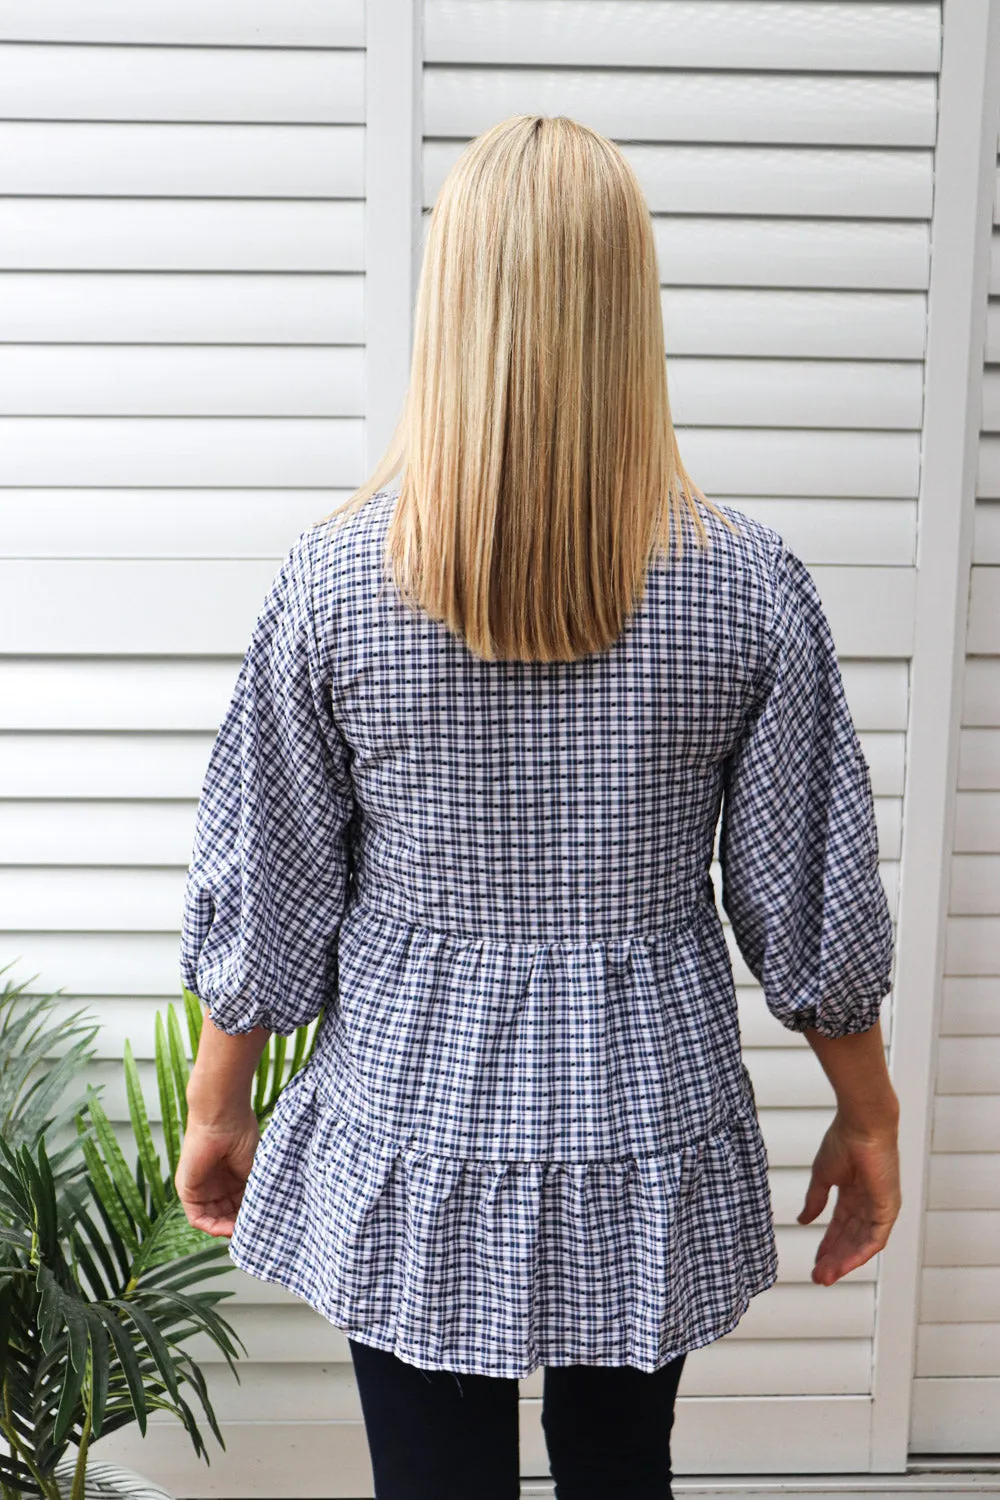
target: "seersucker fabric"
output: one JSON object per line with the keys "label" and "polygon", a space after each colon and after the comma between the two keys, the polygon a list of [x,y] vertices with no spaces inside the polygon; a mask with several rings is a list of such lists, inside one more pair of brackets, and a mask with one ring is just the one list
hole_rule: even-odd
{"label": "seersucker fabric", "polygon": [[349,1336],[425,1368],[522,1378],[542,1364],[631,1365],[647,1372],[734,1329],[752,1297],[777,1281],[777,1255],[766,1151],[740,1037],[732,961],[711,875],[717,833],[722,909],[767,1007],[786,1028],[838,1036],[871,1028],[891,986],[895,932],[882,879],[870,776],[848,705],[830,627],[810,572],[777,531],[726,505],[735,536],[704,506],[708,551],[687,530],[683,551],[650,562],[643,598],[612,647],[572,663],[483,662],[440,623],[403,602],[384,568],[383,547],[398,481],[346,519],[307,527],[286,553],[258,615],[204,778],[185,890],[180,975],[220,1029],[237,1035],[260,1025],[284,1036],[322,1015],[310,1059],[283,1090],[258,1146],[229,1247],[238,1268],[293,1291]]}

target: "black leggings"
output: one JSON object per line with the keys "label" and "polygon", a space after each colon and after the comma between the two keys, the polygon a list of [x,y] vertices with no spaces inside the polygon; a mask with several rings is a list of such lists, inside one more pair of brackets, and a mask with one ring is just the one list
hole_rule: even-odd
{"label": "black leggings", "polygon": [[[517,1500],[520,1488],[518,1382],[514,1379],[417,1368],[390,1353],[349,1339],[372,1463],[376,1500]],[[685,1358],[684,1354],[650,1374],[629,1366],[548,1366],[544,1368],[542,1423],[557,1500],[671,1500],[670,1440],[676,1394]]]}

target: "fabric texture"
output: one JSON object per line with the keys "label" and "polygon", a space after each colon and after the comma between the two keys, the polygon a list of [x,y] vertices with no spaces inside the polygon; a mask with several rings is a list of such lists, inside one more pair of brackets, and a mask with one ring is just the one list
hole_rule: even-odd
{"label": "fabric texture", "polygon": [[322,1015],[312,1058],[283,1091],[257,1151],[229,1248],[236,1266],[293,1290],[351,1337],[425,1368],[521,1378],[543,1364],[631,1365],[647,1373],[729,1331],[778,1274],[767,1156],[741,1046],[732,961],[710,871],[718,829],[722,903],[737,947],[781,1025],[836,1036],[871,1028],[891,985],[895,933],[882,881],[870,774],[851,718],[829,625],[810,572],[776,531],[725,505],[736,536],[704,507],[708,551],[688,531],[682,553],[650,564],[644,596],[613,647],[572,663],[482,662],[440,623],[403,603],[384,567],[382,548],[398,485],[381,491],[351,518],[308,527],[289,548],[261,608],[205,776],[184,897],[180,977],[227,1033],[264,1026],[284,1036]]}

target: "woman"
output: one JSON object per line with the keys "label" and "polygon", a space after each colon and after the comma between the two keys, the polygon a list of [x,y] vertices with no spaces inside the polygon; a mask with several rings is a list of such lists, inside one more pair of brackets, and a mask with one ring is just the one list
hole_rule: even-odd
{"label": "woman", "polygon": [[[401,424],[368,484],[292,544],[265,599],[207,769],[186,892],[180,973],[210,1011],[188,1090],[190,1115],[176,1184],[192,1224],[226,1236],[238,1267],[296,1292],[349,1336],[379,1500],[518,1495],[517,1381],[544,1365],[543,1426],[559,1499],[670,1496],[670,1427],[685,1353],[727,1333],[778,1275],[766,1156],[740,1040],[733,972],[710,873],[719,809],[722,905],[774,1017],[810,1041],[838,1096],[797,1222],[810,1224],[839,1189],[811,1274],[828,1286],[879,1252],[898,1213],[897,1102],[885,1065],[878,1011],[891,984],[893,929],[882,882],[869,773],[848,708],[829,626],[810,573],[777,532],[702,495],[681,464],[669,409],[657,261],[650,215],[633,172],[612,142],[562,116],[505,119],[470,144],[449,173],[433,211],[418,296],[411,378]],[[250,1082],[269,1032],[287,1035],[322,1012],[314,1054],[283,1092],[262,1140],[250,1105]]]}

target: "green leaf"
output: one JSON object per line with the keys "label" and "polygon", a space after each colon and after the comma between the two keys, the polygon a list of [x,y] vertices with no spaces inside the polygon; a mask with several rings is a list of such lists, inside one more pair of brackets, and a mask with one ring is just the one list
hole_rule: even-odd
{"label": "green leaf", "polygon": [[79,1408],[87,1366],[87,1353],[89,1342],[86,1316],[82,1307],[74,1301],[71,1295],[64,1293],[62,1298],[64,1315],[69,1334],[69,1357],[64,1369],[62,1390],[51,1441],[57,1446],[65,1441],[76,1419],[82,1415]]}
{"label": "green leaf", "polygon": [[108,1406],[102,1426],[102,1436],[107,1438],[117,1430],[131,1426],[135,1420],[130,1400],[126,1403],[116,1405],[110,1402]]}
{"label": "green leaf", "polygon": [[30,1234],[14,1229],[8,1229],[0,1223],[0,1243],[4,1243],[30,1254],[32,1242]]}
{"label": "green leaf", "polygon": [[[164,1290],[173,1285],[181,1286],[208,1276],[228,1274],[231,1269],[228,1256],[228,1242],[219,1237],[210,1237],[210,1243],[203,1248],[167,1263],[157,1269],[144,1273],[141,1284],[143,1288]],[[225,1260],[225,1264],[212,1265],[211,1262]]]}
{"label": "green leaf", "polygon": [[260,1056],[254,1075],[255,1084],[252,1101],[252,1107],[255,1114],[259,1118],[264,1108],[267,1095],[267,1087],[270,1071],[271,1042],[273,1038],[269,1037]]}
{"label": "green leaf", "polygon": [[12,1275],[0,1273],[0,1372],[8,1370],[8,1347],[10,1342],[13,1320],[14,1287]]}
{"label": "green leaf", "polygon": [[[114,1279],[124,1285],[129,1281],[133,1255],[139,1246],[136,1239],[134,1248],[124,1241],[108,1212],[94,1182],[89,1179],[92,1196],[92,1204],[103,1224],[109,1252],[113,1254],[117,1263],[117,1271]],[[107,1178],[112,1197],[116,1198],[116,1190]],[[124,1213],[124,1208],[118,1199],[120,1212]],[[130,1227],[131,1238],[135,1240],[134,1232]],[[103,1169],[99,1156],[96,1163]]]}
{"label": "green leaf", "polygon": [[[119,1278],[118,1270],[91,1215],[85,1202],[79,1201],[76,1208],[72,1233],[72,1239],[91,1286],[93,1300],[102,1301],[108,1300],[117,1286]],[[95,1255],[103,1272],[103,1277],[95,1261]]]}
{"label": "green leaf", "polygon": [[162,1212],[167,1204],[167,1194],[164,1186],[162,1169],[152,1136],[140,1081],[130,1042],[126,1037],[124,1045],[124,1064],[129,1111],[136,1145],[156,1212]]}
{"label": "green leaf", "polygon": [[77,1292],[61,1289],[63,1312],[69,1336],[69,1358],[72,1368],[82,1375],[85,1371],[88,1340],[86,1320],[83,1310],[82,1300]]}
{"label": "green leaf", "polygon": [[109,1334],[100,1317],[94,1309],[90,1309],[88,1319],[88,1334],[90,1347],[92,1407],[91,1413],[92,1435],[95,1441],[101,1436],[102,1426],[107,1403],[110,1379]]}
{"label": "green leaf", "polygon": [[176,1401],[179,1395],[172,1354],[151,1316],[133,1299],[123,1298],[115,1300],[113,1305],[117,1307],[134,1322],[161,1374],[164,1384]]}
{"label": "green leaf", "polygon": [[163,1130],[171,1181],[171,1196],[176,1192],[173,1182],[179,1164],[181,1128],[177,1099],[175,1093],[176,1081],[169,1062],[166,1036],[161,1014],[158,1010],[155,1017],[154,1038],[155,1064]]}
{"label": "green leaf", "polygon": [[203,1005],[199,997],[182,985],[182,991],[190,1042],[190,1050],[193,1058],[197,1057],[203,1022]]}
{"label": "green leaf", "polygon": [[83,1147],[96,1201],[106,1222],[113,1227],[119,1238],[119,1243],[136,1253],[139,1247],[139,1240],[132,1223],[127,1214],[116,1187],[106,1169],[97,1147],[92,1140],[84,1140]]}
{"label": "green leaf", "polygon": [[71,1273],[74,1281],[89,1300],[105,1300],[115,1289],[106,1284],[92,1253],[91,1247],[75,1223],[68,1237],[68,1246],[71,1259]]}
{"label": "green leaf", "polygon": [[[82,1008],[65,1017],[53,1016],[61,992],[45,997],[29,997],[24,994],[33,979],[15,985],[8,980],[0,991],[0,1131],[14,1147],[27,1144],[34,1148],[42,1132],[62,1119],[56,1108],[63,1100],[63,1116],[67,1110],[63,1098],[70,1080],[94,1054],[89,1045],[98,1032],[98,1024],[76,1024],[86,1013]],[[80,1038],[70,1047],[65,1046],[74,1038]]]}
{"label": "green leaf", "polygon": [[26,1464],[20,1458],[8,1458],[0,1452],[0,1481],[14,1496],[27,1495],[37,1495],[39,1490]]}
{"label": "green leaf", "polygon": [[271,1098],[274,1099],[280,1091],[284,1080],[284,1067],[288,1038],[280,1033],[273,1033],[272,1038],[274,1051],[272,1079],[271,1084]]}
{"label": "green leaf", "polygon": [[302,1065],[309,1037],[308,1027],[299,1026],[294,1033],[294,1041],[292,1058],[290,1063],[289,1078],[293,1077]]}
{"label": "green leaf", "polygon": [[[77,1136],[73,1136],[50,1152],[50,1163],[59,1190],[84,1176],[86,1168],[80,1149],[80,1142]],[[78,1114],[68,1116],[59,1129],[73,1127],[75,1119],[81,1118]],[[93,1133],[88,1123],[84,1125],[84,1134],[92,1136]]]}
{"label": "green leaf", "polygon": [[45,1070],[25,1092],[19,1103],[17,1117],[8,1127],[8,1134],[19,1133],[22,1141],[33,1145],[44,1135],[55,1136],[85,1103],[85,1094],[77,1093],[67,1097],[67,1089],[71,1082],[94,1054],[84,1038],[55,1062],[46,1061]]}
{"label": "green leaf", "polygon": [[60,1289],[52,1271],[47,1265],[43,1264],[38,1267],[37,1276],[37,1285],[40,1295],[38,1315],[38,1327],[42,1349],[49,1353],[57,1349],[57,1342],[63,1330],[63,1316]]}
{"label": "green leaf", "polygon": [[[226,1447],[223,1435],[216,1418],[208,1393],[207,1385],[202,1370],[189,1358],[186,1363],[186,1372],[188,1381],[196,1390],[212,1430],[224,1451]],[[197,1434],[201,1449],[208,1461],[208,1455],[203,1443],[192,1413],[188,1410],[191,1423],[190,1431]]]}
{"label": "green leaf", "polygon": [[22,1146],[19,1155],[19,1164],[23,1182],[27,1190],[31,1207],[31,1220],[38,1236],[40,1254],[48,1263],[61,1258],[58,1243],[56,1203],[54,1185],[41,1140],[38,1144],[39,1159],[37,1163],[33,1160],[30,1147],[26,1144]]}
{"label": "green leaf", "polygon": [[190,1076],[190,1067],[181,1036],[180,1027],[174,1007],[172,1003],[167,1008],[167,1027],[169,1046],[170,1064],[174,1079],[180,1111],[180,1126],[182,1135],[187,1127],[187,1096],[186,1091]]}
{"label": "green leaf", "polygon": [[0,1190],[11,1207],[12,1214],[23,1212],[26,1218],[31,1217],[30,1199],[21,1164],[20,1150],[30,1148],[12,1148],[0,1134],[0,1154],[4,1159],[0,1166]]}
{"label": "green leaf", "polygon": [[[181,1419],[192,1440],[196,1455],[205,1458],[206,1463],[210,1463],[210,1458],[199,1427],[191,1407],[184,1399],[180,1397],[178,1404]],[[225,1445],[220,1435],[221,1446],[225,1449]],[[215,1426],[213,1413],[212,1421]]]}
{"label": "green leaf", "polygon": [[138,1358],[129,1338],[119,1319],[112,1309],[97,1304],[95,1311],[103,1318],[111,1337],[121,1369],[127,1383],[135,1415],[142,1435],[146,1436],[147,1420],[147,1407],[142,1374]]}
{"label": "green leaf", "polygon": [[[239,1344],[245,1354],[247,1350],[242,1340],[207,1304],[207,1300],[175,1291],[169,1293],[169,1302],[177,1307],[186,1309],[193,1323],[209,1336],[231,1363],[230,1355],[236,1354],[235,1343]],[[162,1299],[162,1293],[151,1298],[143,1294],[143,1301],[156,1303]]]}
{"label": "green leaf", "polygon": [[88,1095],[88,1106],[104,1160],[126,1208],[140,1230],[148,1231],[151,1221],[107,1116],[92,1090]]}
{"label": "green leaf", "polygon": [[179,1199],[175,1199],[155,1222],[150,1232],[144,1239],[133,1261],[132,1268],[132,1279],[137,1281],[144,1277],[149,1270],[168,1261],[173,1261],[201,1248],[210,1236],[190,1225]]}

